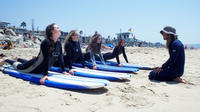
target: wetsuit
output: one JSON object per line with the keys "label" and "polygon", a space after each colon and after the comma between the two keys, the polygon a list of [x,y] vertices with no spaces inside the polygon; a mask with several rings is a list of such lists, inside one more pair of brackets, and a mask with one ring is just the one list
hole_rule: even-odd
{"label": "wetsuit", "polygon": [[69,42],[65,44],[65,47],[64,45],[66,52],[65,50],[66,54],[64,57],[64,59],[65,65],[69,67],[69,69],[72,69],[72,63],[81,63],[84,68],[85,66],[83,56],[81,49],[80,44],[79,42],[75,42],[71,40]]}
{"label": "wetsuit", "polygon": [[185,56],[184,47],[180,40],[175,40],[170,44],[169,48],[169,52],[170,56],[168,60],[162,65],[162,69],[163,69],[161,72],[156,74],[154,71],[150,72],[149,77],[150,80],[168,81],[172,81],[172,80],[178,77],[181,77],[182,76],[184,72]]}
{"label": "wetsuit", "polygon": [[128,63],[128,60],[125,52],[125,48],[121,46],[116,46],[111,54],[109,51],[109,53],[105,53],[103,56],[104,60],[106,61],[110,59],[116,58],[118,64],[120,64],[119,56],[122,52],[123,54],[123,56],[127,63]]}
{"label": "wetsuit", "polygon": [[101,61],[104,65],[105,63],[103,56],[101,52],[101,49],[98,54],[100,56],[98,57],[93,51],[89,50],[88,51],[88,52],[84,54],[84,59],[85,61],[89,61],[91,58],[93,66],[94,66],[98,65],[96,64],[96,60],[94,59],[97,59],[97,61],[99,57],[99,60],[101,60]]}
{"label": "wetsuit", "polygon": [[6,62],[12,65],[17,69],[22,72],[30,73],[34,73],[43,74],[44,76],[48,74],[48,70],[58,59],[58,61],[63,72],[65,71],[64,60],[63,62],[62,48],[61,43],[58,41],[54,44],[55,48],[52,52],[49,52],[50,46],[50,41],[47,39],[46,39],[41,43],[40,50],[40,51],[38,56],[28,61],[23,61],[17,62],[10,60],[6,60]]}

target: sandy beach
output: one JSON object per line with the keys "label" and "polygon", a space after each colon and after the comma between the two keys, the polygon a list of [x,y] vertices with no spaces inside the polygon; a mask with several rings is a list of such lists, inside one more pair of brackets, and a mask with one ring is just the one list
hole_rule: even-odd
{"label": "sandy beach", "polygon": [[[37,85],[24,80],[15,78],[1,72],[0,73],[0,112],[68,112],[131,112],[135,111],[140,112],[199,112],[200,108],[200,50],[196,49],[191,50],[185,50],[186,57],[185,70],[183,77],[186,80],[190,82],[190,84],[178,84],[174,82],[163,82],[151,81],[147,78],[150,71],[141,70],[134,74],[130,81],[113,82],[108,86],[104,88],[93,90],[69,90],[59,89],[48,87],[41,85]],[[129,62],[136,64],[157,66],[163,64],[169,57],[167,49],[163,48],[149,48],[127,47],[126,49]],[[16,48],[9,50],[4,50],[0,49],[0,53],[4,54],[11,59],[17,57],[28,59],[32,58],[32,56],[37,56],[40,48]],[[125,62],[122,55],[120,55],[120,61]],[[114,58],[113,61],[117,61]],[[1,57],[0,61],[3,59]]]}

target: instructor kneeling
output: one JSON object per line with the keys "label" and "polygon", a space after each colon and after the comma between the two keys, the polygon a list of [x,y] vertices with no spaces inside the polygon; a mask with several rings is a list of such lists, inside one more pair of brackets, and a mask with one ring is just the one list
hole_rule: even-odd
{"label": "instructor kneeling", "polygon": [[149,78],[151,80],[168,81],[174,81],[182,83],[186,83],[181,79],[182,74],[183,76],[184,70],[185,58],[184,47],[180,40],[177,39],[176,30],[175,28],[168,26],[159,32],[162,34],[164,40],[166,40],[166,48],[168,49],[169,53],[169,59],[161,66],[163,67],[156,67],[151,73],[150,71]]}

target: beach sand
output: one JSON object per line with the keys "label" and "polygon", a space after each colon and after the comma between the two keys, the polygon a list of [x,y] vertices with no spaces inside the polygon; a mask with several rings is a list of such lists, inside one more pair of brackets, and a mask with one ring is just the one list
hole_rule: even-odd
{"label": "beach sand", "polygon": [[[15,78],[1,72],[0,73],[0,112],[68,112],[131,112],[135,111],[140,112],[199,112],[200,108],[200,50],[196,49],[191,50],[185,50],[186,55],[186,59],[185,70],[183,77],[186,80],[190,82],[190,84],[178,84],[174,82],[165,82],[151,81],[147,78],[150,71],[141,70],[134,74],[130,81],[113,82],[108,86],[104,88],[93,90],[69,90],[59,89],[48,87],[41,85],[37,85],[24,80]],[[149,65],[156,66],[162,65],[169,57],[167,49],[163,48],[137,48],[139,47],[130,48],[126,48],[128,58],[130,63],[145,65]],[[22,57],[20,58],[30,59],[38,54],[39,50],[38,48],[16,48],[9,50],[4,50],[0,49],[0,53],[4,54],[9,58]],[[120,59],[123,63],[124,61],[123,57],[121,54]]]}

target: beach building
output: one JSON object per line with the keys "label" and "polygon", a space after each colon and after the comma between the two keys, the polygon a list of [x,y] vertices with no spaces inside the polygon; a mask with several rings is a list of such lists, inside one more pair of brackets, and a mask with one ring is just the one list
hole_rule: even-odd
{"label": "beach building", "polygon": [[135,37],[132,32],[123,32],[121,33],[116,33],[117,37],[117,42],[120,38],[124,38],[126,40],[127,46],[137,46],[137,43],[138,41]]}
{"label": "beach building", "polygon": [[89,36],[80,36],[79,41],[80,42],[86,44],[88,44],[90,40],[91,37]]}
{"label": "beach building", "polygon": [[61,31],[61,35],[58,40],[62,43],[64,43],[65,39],[65,38],[68,34],[68,32],[65,32]]}
{"label": "beach building", "polygon": [[27,33],[28,35],[28,30],[20,28],[17,28],[14,30],[17,34],[24,35],[24,33]]}
{"label": "beach building", "polygon": [[129,42],[133,40],[133,33],[128,32],[124,32],[122,33],[116,33],[117,37],[117,40],[121,39],[119,38],[123,38],[127,41],[125,42]]}
{"label": "beach building", "polygon": [[11,23],[5,22],[0,21],[0,28],[3,28],[1,29],[8,27],[10,24]]}

